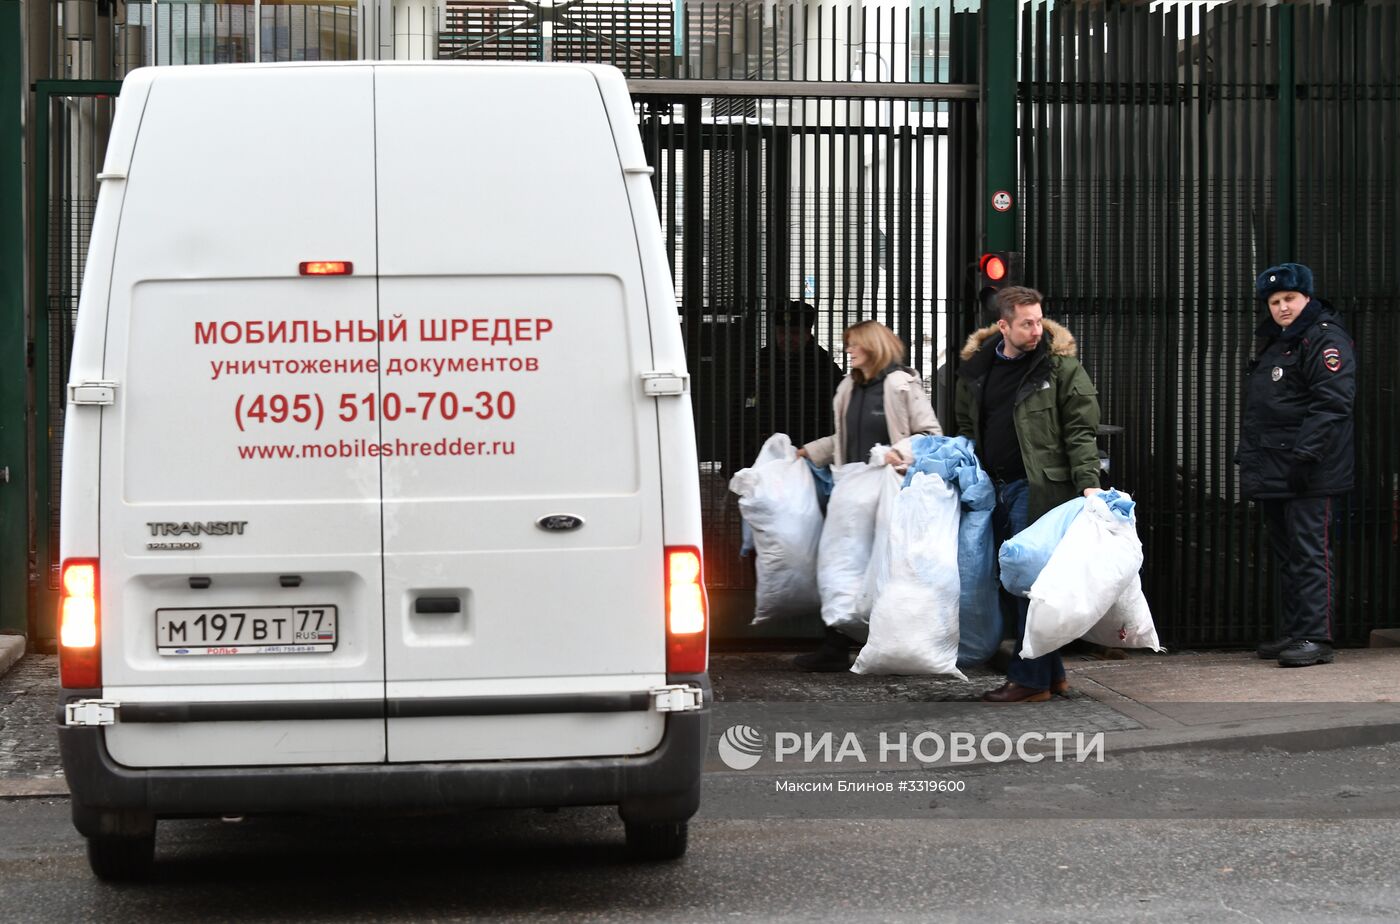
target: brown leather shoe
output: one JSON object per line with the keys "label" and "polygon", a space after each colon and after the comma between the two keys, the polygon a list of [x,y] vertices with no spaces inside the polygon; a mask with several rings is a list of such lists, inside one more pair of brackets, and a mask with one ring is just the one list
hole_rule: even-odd
{"label": "brown leather shoe", "polygon": [[1051,700],[1051,694],[1049,690],[1039,690],[1008,681],[1002,686],[986,693],[980,698],[983,702],[1007,704],[1012,703],[1030,703],[1045,702]]}
{"label": "brown leather shoe", "polygon": [[1067,677],[1052,681],[1050,688],[1051,693],[1057,695],[1068,695],[1070,687]]}

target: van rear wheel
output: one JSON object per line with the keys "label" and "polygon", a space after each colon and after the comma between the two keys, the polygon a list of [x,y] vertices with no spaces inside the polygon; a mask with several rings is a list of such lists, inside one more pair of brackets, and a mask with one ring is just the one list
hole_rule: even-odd
{"label": "van rear wheel", "polygon": [[155,834],[135,836],[103,835],[87,837],[87,849],[90,868],[99,879],[110,882],[129,882],[145,880],[151,875],[154,866]]}
{"label": "van rear wheel", "polygon": [[686,853],[688,841],[688,821],[649,823],[625,822],[627,848],[630,854],[637,859],[649,861],[661,861],[678,859]]}

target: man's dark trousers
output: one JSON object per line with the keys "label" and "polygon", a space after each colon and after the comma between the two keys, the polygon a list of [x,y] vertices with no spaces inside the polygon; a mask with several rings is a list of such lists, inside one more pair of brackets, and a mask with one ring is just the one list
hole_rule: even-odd
{"label": "man's dark trousers", "polygon": [[[1048,690],[1053,683],[1065,678],[1063,662],[1058,651],[1033,659],[1022,659],[1019,653],[1023,647],[1029,601],[1026,597],[1012,597],[999,585],[999,593],[1014,600],[1017,627],[1016,644],[1007,672],[1009,681],[1037,690]],[[1011,538],[1027,526],[1028,508],[1028,483],[1025,478],[1010,482],[996,482],[997,503],[993,511],[992,522],[995,545],[998,550],[1003,542]]]}
{"label": "man's dark trousers", "polygon": [[1302,497],[1293,499],[1261,500],[1281,603],[1281,632],[1284,637],[1319,642],[1331,642],[1336,578],[1332,549],[1331,521],[1334,504],[1332,497]]}

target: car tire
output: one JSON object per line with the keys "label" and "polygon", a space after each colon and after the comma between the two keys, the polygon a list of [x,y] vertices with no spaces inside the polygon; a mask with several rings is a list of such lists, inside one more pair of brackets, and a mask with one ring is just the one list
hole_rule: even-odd
{"label": "car tire", "polygon": [[155,835],[151,834],[142,836],[100,835],[87,838],[87,849],[90,868],[96,877],[106,882],[131,882],[142,881],[150,877],[154,867]]}
{"label": "car tire", "polygon": [[628,851],[633,858],[646,861],[664,861],[678,859],[686,853],[688,842],[688,821],[649,823],[629,822],[625,824]]}

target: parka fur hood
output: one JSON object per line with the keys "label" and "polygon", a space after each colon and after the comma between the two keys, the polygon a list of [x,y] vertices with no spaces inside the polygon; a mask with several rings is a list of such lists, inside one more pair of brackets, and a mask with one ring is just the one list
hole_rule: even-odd
{"label": "parka fur hood", "polygon": [[[1081,494],[1084,489],[1100,487],[1100,468],[1096,435],[1100,418],[1096,389],[1079,361],[1075,337],[1062,325],[1045,319],[1044,334],[1036,349],[1026,357],[1021,380],[1014,399],[1013,421],[1029,486],[1028,515],[1030,523],[1057,505]],[[961,351],[962,363],[958,371],[955,413],[958,433],[978,442],[982,439],[982,396],[985,382],[996,360],[990,347],[1000,335],[996,324],[974,331]]]}
{"label": "parka fur hood", "polygon": [[[1049,319],[1044,319],[1042,324],[1049,339],[1051,351],[1054,355],[1073,357],[1077,356],[1077,343],[1071,332],[1063,325]],[[970,335],[960,353],[961,360],[970,360],[992,337],[1001,336],[997,324],[993,324],[975,331]]]}

